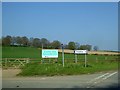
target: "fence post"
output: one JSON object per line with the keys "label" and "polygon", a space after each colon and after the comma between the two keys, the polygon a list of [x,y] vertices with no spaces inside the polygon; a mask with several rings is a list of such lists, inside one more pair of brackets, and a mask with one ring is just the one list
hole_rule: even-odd
{"label": "fence post", "polygon": [[97,56],[96,59],[97,60],[98,60]]}
{"label": "fence post", "polygon": [[26,63],[28,64],[29,63],[29,59],[28,57]]}
{"label": "fence post", "polygon": [[50,62],[50,57],[49,59],[49,64]]}
{"label": "fence post", "polygon": [[105,60],[107,60],[107,57],[105,57]]}
{"label": "fence post", "polygon": [[7,58],[5,58],[5,68],[7,68]]}
{"label": "fence post", "polygon": [[96,63],[98,63],[98,58],[96,56]]}

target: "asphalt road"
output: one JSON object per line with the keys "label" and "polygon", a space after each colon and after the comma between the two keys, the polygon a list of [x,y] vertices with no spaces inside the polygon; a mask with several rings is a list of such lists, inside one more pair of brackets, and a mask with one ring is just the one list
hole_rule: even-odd
{"label": "asphalt road", "polygon": [[2,88],[107,88],[118,87],[118,72],[116,71],[111,71],[107,72],[103,72],[94,74],[81,75],[67,76],[60,76],[44,77],[3,77],[2,84]]}

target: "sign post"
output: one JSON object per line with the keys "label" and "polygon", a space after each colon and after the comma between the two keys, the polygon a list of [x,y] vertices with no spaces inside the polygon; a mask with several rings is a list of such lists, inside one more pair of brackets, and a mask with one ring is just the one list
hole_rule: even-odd
{"label": "sign post", "polygon": [[61,44],[62,48],[62,56],[63,68],[64,66],[64,49],[63,44]]}
{"label": "sign post", "polygon": [[74,51],[75,57],[75,61],[77,64],[77,56],[75,55],[80,54],[85,54],[85,68],[87,66],[86,63],[87,65],[87,60],[86,53],[87,55],[87,50],[76,50]]}
{"label": "sign post", "polygon": [[87,60],[86,56],[86,52],[85,54],[85,68],[86,66],[87,61],[86,58]]}
{"label": "sign post", "polygon": [[75,54],[75,63],[77,63],[77,54]]}
{"label": "sign post", "polygon": [[[42,58],[41,62],[42,64],[44,60]],[[42,44],[42,51],[43,49],[43,42]]]}

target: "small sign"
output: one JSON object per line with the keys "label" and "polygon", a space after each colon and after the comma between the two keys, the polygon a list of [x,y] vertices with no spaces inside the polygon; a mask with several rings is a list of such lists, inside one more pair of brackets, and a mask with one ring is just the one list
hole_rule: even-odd
{"label": "small sign", "polygon": [[42,50],[42,58],[58,58],[58,50]]}
{"label": "small sign", "polygon": [[75,49],[74,54],[87,54],[88,53],[87,50],[76,50]]}

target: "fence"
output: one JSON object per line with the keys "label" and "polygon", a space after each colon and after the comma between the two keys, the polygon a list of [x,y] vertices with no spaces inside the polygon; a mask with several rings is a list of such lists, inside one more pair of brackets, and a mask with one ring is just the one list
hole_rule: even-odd
{"label": "fence", "polygon": [[20,68],[20,67],[25,65],[25,64],[29,63],[29,58],[3,58],[2,61],[2,67],[5,68],[9,68],[7,67],[12,68]]}
{"label": "fence", "polygon": [[[5,68],[19,68],[26,65],[26,64],[31,63],[40,63],[38,64],[45,63],[62,63],[62,57],[57,58],[59,59],[50,59],[48,58],[49,59],[34,58],[29,59],[31,58],[2,58],[2,67]],[[87,55],[87,62],[90,63],[94,63],[105,62],[109,62],[120,61],[118,57],[119,56],[102,56],[98,55],[100,56],[94,55]],[[65,55],[64,61],[66,62],[64,63],[75,63],[75,56],[71,54],[69,57],[69,55]],[[77,59],[77,63],[84,63],[84,55],[80,55],[76,56],[79,57]]]}

